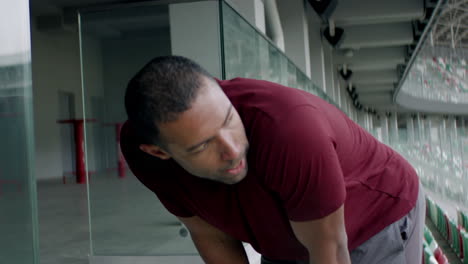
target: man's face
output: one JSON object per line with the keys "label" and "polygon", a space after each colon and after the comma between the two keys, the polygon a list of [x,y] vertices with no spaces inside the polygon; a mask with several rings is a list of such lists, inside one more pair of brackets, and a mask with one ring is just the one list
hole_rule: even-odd
{"label": "man's face", "polygon": [[248,143],[243,124],[238,113],[217,83],[203,77],[202,85],[190,109],[182,113],[177,120],[159,125],[161,137],[166,144],[167,155],[172,158],[187,171],[196,176],[228,184],[234,184],[242,180],[247,175],[247,164],[246,155],[248,147]]}

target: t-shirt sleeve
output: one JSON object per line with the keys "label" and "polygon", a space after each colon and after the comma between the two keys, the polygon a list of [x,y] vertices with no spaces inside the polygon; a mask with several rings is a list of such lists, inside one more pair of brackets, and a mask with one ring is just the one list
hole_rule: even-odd
{"label": "t-shirt sleeve", "polygon": [[264,182],[280,199],[290,220],[297,221],[307,221],[322,218],[337,210],[345,201],[346,192],[343,175],[336,149],[335,134],[340,132],[332,131],[328,120],[316,109],[311,106],[298,106],[288,113],[284,118],[272,119],[259,129],[269,135],[259,147],[259,153],[257,163],[264,172]]}
{"label": "t-shirt sleeve", "polygon": [[[153,157],[141,151],[133,139],[133,135],[130,130],[128,123],[126,123],[122,129],[120,140],[120,144],[122,153],[127,162],[128,166],[132,172],[138,179],[145,186],[153,192],[168,211],[175,216],[184,217],[190,217],[194,215],[184,201],[184,195],[178,193],[180,189],[176,187],[177,183],[174,179],[177,177],[167,177],[167,164],[155,157]],[[176,170],[172,173],[178,173]]]}

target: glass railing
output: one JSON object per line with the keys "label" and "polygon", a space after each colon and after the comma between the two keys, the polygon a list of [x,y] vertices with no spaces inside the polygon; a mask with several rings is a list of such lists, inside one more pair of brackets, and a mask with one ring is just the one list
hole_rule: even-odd
{"label": "glass railing", "polygon": [[224,52],[224,60],[225,78],[228,79],[239,77],[267,80],[306,91],[318,96],[339,108],[338,104],[319,87],[302,71],[274,44],[240,15],[227,3],[223,0],[222,7],[222,24],[223,28],[222,43],[222,48]]}

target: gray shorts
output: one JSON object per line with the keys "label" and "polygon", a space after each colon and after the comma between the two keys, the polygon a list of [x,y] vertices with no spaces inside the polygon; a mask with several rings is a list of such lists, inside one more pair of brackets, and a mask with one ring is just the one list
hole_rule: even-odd
{"label": "gray shorts", "polygon": [[[425,198],[422,185],[420,183],[419,188],[418,199],[415,207],[406,215],[369,239],[350,253],[351,260],[352,264],[418,264],[422,263],[422,244],[425,215]],[[304,264],[308,261],[278,261],[272,260],[262,257],[261,264]]]}
{"label": "gray shorts", "polygon": [[353,264],[366,264],[370,263],[389,264],[420,264],[422,261],[422,245],[425,216],[425,198],[422,185],[420,184],[419,189],[418,200],[415,207],[409,213],[399,220],[388,226],[383,230],[352,251],[350,255]]}

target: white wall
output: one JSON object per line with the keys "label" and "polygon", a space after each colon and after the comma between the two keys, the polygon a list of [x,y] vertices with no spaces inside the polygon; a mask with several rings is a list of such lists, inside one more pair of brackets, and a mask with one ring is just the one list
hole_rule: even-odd
{"label": "white wall", "polygon": [[106,122],[121,122],[127,119],[124,106],[124,96],[127,85],[130,79],[147,63],[155,57],[165,55],[171,55],[171,42],[168,30],[164,30],[159,34],[139,37],[135,37],[127,39],[114,39],[103,41],[103,52],[104,56],[103,67],[105,94],[105,100],[107,112]]}
{"label": "white wall", "polygon": [[[60,126],[57,122],[58,114],[58,90],[71,92],[75,94],[75,99],[79,99],[81,95],[81,90],[78,35],[69,31],[62,34],[55,34],[38,32],[35,26],[34,19],[32,19],[31,33],[32,37],[32,61],[35,131],[35,146],[36,178],[41,179],[54,178],[61,177],[62,171]],[[77,117],[80,117],[82,111],[81,104],[78,100],[75,104]]]}
{"label": "white wall", "polygon": [[[36,28],[34,19],[32,19],[31,33],[32,37],[32,60],[33,82],[35,130],[35,146],[36,178],[39,180],[55,178],[61,178],[63,174],[62,158],[66,154],[62,153],[60,127],[66,125],[57,123],[59,117],[58,92],[63,91],[73,93],[75,101],[75,119],[83,118],[81,75],[78,31],[39,32]],[[95,39],[83,37],[84,43],[87,47],[85,57],[88,58],[85,74],[88,81],[86,88],[88,98],[92,96],[102,96],[102,68],[99,42]]]}
{"label": "white wall", "polygon": [[173,4],[169,5],[169,10],[172,51],[174,55],[181,55],[194,60],[206,69],[209,73],[218,78],[222,78],[221,49],[220,36],[219,9],[218,2],[214,1],[200,2]]}

